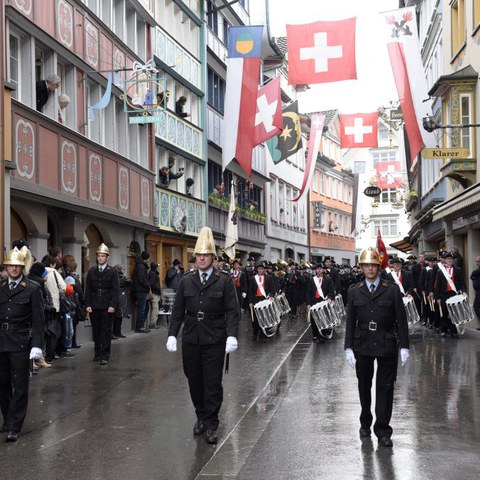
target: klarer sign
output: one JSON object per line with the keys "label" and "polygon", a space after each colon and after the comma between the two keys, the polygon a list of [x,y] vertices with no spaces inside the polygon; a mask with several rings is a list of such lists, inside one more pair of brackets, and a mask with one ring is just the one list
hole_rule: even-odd
{"label": "klarer sign", "polygon": [[426,148],[422,150],[422,158],[437,159],[447,158],[456,159],[462,159],[469,158],[470,154],[469,150],[462,148]]}

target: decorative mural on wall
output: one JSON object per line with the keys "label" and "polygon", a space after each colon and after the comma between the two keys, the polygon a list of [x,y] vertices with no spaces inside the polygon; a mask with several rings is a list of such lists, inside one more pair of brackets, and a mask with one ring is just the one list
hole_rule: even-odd
{"label": "decorative mural on wall", "polygon": [[129,206],[129,173],[127,168],[121,166],[119,169],[118,178],[119,200],[119,205],[120,209],[124,210],[128,210]]}
{"label": "decorative mural on wall", "polygon": [[17,171],[18,175],[30,180],[34,176],[35,168],[35,133],[33,125],[28,121],[19,118],[16,123],[15,134],[15,159],[17,166]]}
{"label": "decorative mural on wall", "polygon": [[141,208],[142,216],[147,218],[150,217],[150,185],[148,179],[144,178],[142,178],[141,183]]}
{"label": "decorative mural on wall", "polygon": [[89,20],[85,20],[85,41],[86,59],[89,64],[94,68],[98,68],[99,58],[99,35],[98,28],[93,25]]}
{"label": "decorative mural on wall", "polygon": [[61,177],[62,187],[64,191],[72,194],[76,192],[77,186],[77,174],[78,170],[77,159],[77,153],[76,146],[65,139],[62,144],[61,151],[61,167],[62,165]]}
{"label": "decorative mural on wall", "polygon": [[71,5],[64,0],[58,0],[57,7],[57,34],[59,39],[63,44],[69,48],[73,47],[73,9]]}
{"label": "decorative mural on wall", "polygon": [[15,0],[14,4],[18,10],[25,14],[25,15],[30,16],[32,12],[32,1],[34,0]]}
{"label": "decorative mural on wall", "polygon": [[90,199],[97,202],[100,202],[102,197],[102,185],[103,179],[102,164],[102,160],[100,156],[96,154],[91,153],[89,157],[89,189]]}

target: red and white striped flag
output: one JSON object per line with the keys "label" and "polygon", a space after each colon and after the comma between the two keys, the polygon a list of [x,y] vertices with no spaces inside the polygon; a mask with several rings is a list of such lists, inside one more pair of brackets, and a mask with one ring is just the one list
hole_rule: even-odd
{"label": "red and white striped flag", "polygon": [[385,36],[398,95],[400,102],[410,148],[410,155],[412,162],[424,146],[430,148],[434,147],[436,142],[433,134],[424,130],[422,119],[431,113],[431,109],[424,101],[428,96],[427,84],[421,59],[420,47],[417,34],[415,6],[392,11],[381,13],[385,29]]}

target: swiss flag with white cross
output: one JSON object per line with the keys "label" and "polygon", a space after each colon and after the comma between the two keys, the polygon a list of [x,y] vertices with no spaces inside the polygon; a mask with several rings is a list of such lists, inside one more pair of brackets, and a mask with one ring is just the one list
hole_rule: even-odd
{"label": "swiss flag with white cross", "polygon": [[341,148],[353,148],[378,147],[378,112],[372,113],[345,114],[340,115],[340,138]]}
{"label": "swiss flag with white cross", "polygon": [[280,77],[278,76],[262,87],[258,89],[257,100],[257,105],[255,121],[254,140],[253,146],[256,146],[281,133],[283,128],[282,106],[280,84]]}
{"label": "swiss flag with white cross", "polygon": [[338,21],[320,21],[303,25],[286,25],[288,57],[288,83],[294,85],[324,83],[353,79],[357,79],[356,68],[355,45],[356,23],[356,17]]}

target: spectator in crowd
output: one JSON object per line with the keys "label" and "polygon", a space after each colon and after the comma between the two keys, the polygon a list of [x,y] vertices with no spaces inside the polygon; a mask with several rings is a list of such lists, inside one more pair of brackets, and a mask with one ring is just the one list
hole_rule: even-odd
{"label": "spectator in crowd", "polygon": [[[45,339],[44,346],[48,335],[48,328],[51,321],[54,310],[52,299],[50,294],[45,284],[48,273],[44,264],[40,262],[36,262],[31,266],[28,276],[29,279],[39,284],[42,294],[44,308],[45,324]],[[47,368],[51,367],[51,364],[47,363],[43,355],[34,361],[34,362],[37,367],[43,367]],[[43,345],[42,350],[45,349]]]}
{"label": "spectator in crowd", "polygon": [[48,253],[48,254],[56,260],[56,262],[60,263],[60,265],[63,265],[63,256],[61,247],[57,246],[53,246],[49,248]]}
{"label": "spectator in crowd", "polygon": [[159,303],[161,299],[161,292],[159,276],[158,268],[158,264],[155,262],[151,262],[150,266],[150,270],[148,273],[148,279],[152,296],[150,301],[149,318],[150,316],[149,325],[150,328],[158,328],[157,323],[159,312]]}
{"label": "spectator in crowd", "polygon": [[146,261],[150,256],[148,252],[142,251],[135,259],[135,263],[132,278],[132,286],[135,298],[136,308],[136,324],[135,333],[147,333],[151,330],[146,326],[147,312],[148,314],[147,305],[147,296],[150,290],[150,286],[148,280],[148,265]]}
{"label": "spectator in crowd", "polygon": [[58,122],[62,124],[65,124],[64,111],[69,104],[70,102],[70,98],[69,96],[65,94],[61,94],[58,98],[59,111],[58,112]]}
{"label": "spectator in crowd", "polygon": [[175,111],[177,115],[183,118],[186,118],[190,116],[190,113],[188,113],[184,112],[184,109],[187,102],[187,98],[185,96],[181,96],[176,102],[175,107]]}
{"label": "spectator in crowd", "polygon": [[129,308],[130,288],[132,283],[130,279],[124,274],[124,268],[122,264],[118,264],[114,266],[118,273],[119,279],[119,304],[118,308],[115,313],[115,317],[113,325],[113,330],[112,339],[125,338],[125,335],[123,335],[121,330],[123,318],[129,316]]}
{"label": "spectator in crowd", "polygon": [[61,80],[59,76],[54,74],[50,74],[45,80],[40,80],[36,82],[36,110],[42,112],[43,108],[47,102],[50,95],[60,86]]}
{"label": "spectator in crowd", "polygon": [[179,168],[178,172],[176,173],[173,172],[173,168],[175,164],[175,159],[170,157],[168,167],[164,167],[160,168],[159,175],[159,184],[161,187],[168,188],[171,180],[175,180],[183,176],[184,172],[184,167]]}
{"label": "spectator in crowd", "polygon": [[65,292],[66,286],[64,279],[58,272],[55,267],[59,265],[53,257],[49,255],[43,257],[42,262],[46,267],[48,273],[45,284],[51,296],[54,310],[52,323],[49,327],[49,332],[52,334],[48,336],[46,344],[46,353],[45,357],[47,362],[52,362],[55,358],[56,347],[59,342],[62,342],[62,315],[60,309],[60,291]]}
{"label": "spectator in crowd", "polygon": [[175,259],[172,264],[172,266],[167,271],[165,279],[166,288],[177,289],[179,285],[183,275],[184,270],[179,259]]}
{"label": "spectator in crowd", "polygon": [[65,335],[63,349],[59,356],[64,357],[70,357],[74,356],[73,352],[71,351],[73,342],[74,328],[74,320],[79,303],[78,295],[75,291],[75,279],[71,276],[65,277],[66,289],[66,296],[69,301],[70,309],[63,314],[65,327]]}
{"label": "spectator in crowd", "polygon": [[73,320],[73,331],[72,348],[79,348],[82,346],[77,344],[76,337],[76,330],[79,322],[85,320],[85,300],[82,282],[80,276],[76,271],[77,267],[77,263],[73,255],[68,254],[63,257],[63,261],[65,277],[71,276],[75,281],[73,286],[76,296],[76,308]]}
{"label": "spectator in crowd", "polygon": [[167,105],[170,94],[169,90],[164,91],[166,92],[161,92],[157,94],[157,107],[163,108],[166,109],[167,107]]}

